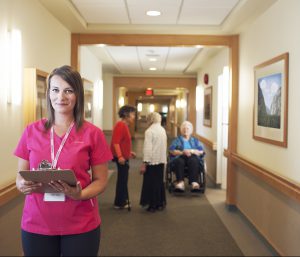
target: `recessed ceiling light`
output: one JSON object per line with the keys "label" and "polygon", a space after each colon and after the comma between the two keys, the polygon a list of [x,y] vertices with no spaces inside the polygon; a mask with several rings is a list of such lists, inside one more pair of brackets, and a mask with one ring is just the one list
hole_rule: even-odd
{"label": "recessed ceiling light", "polygon": [[201,45],[195,45],[195,48],[203,48],[203,46]]}
{"label": "recessed ceiling light", "polygon": [[95,46],[100,47],[105,47],[107,45],[105,44],[98,44]]}
{"label": "recessed ceiling light", "polygon": [[152,67],[148,69],[152,71],[154,71],[158,69],[156,67]]}
{"label": "recessed ceiling light", "polygon": [[149,61],[152,62],[156,62],[157,60],[157,58],[149,58]]}
{"label": "recessed ceiling light", "polygon": [[149,16],[160,16],[161,14],[161,12],[160,11],[150,10],[145,13]]}

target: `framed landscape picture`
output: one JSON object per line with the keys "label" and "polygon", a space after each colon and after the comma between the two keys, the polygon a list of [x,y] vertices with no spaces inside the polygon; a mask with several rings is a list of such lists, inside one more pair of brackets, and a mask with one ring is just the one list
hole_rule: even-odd
{"label": "framed landscape picture", "polygon": [[288,102],[288,62],[289,56],[287,52],[283,54],[265,62],[254,67],[254,108],[253,131],[253,139],[287,148],[287,132]]}
{"label": "framed landscape picture", "polygon": [[212,127],[212,86],[208,87],[207,86],[204,90],[204,106],[203,125],[208,127]]}
{"label": "framed landscape picture", "polygon": [[84,94],[84,116],[86,120],[92,123],[93,123],[93,82],[83,78]]}

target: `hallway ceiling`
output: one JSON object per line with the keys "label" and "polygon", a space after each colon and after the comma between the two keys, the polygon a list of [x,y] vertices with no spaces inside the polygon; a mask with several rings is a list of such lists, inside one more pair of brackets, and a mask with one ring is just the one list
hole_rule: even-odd
{"label": "hallway ceiling", "polygon": [[[277,0],[156,0],[39,0],[61,23],[73,33],[149,34],[237,34],[241,28],[256,17]],[[87,46],[98,58],[102,64],[103,72],[125,75],[144,76],[196,76],[196,72],[200,69],[206,59],[220,49],[219,47],[208,47],[202,48],[177,46],[179,47],[105,46]],[[156,10],[161,12],[161,16],[151,17],[146,15],[147,10]],[[157,70],[148,70],[155,67]]]}

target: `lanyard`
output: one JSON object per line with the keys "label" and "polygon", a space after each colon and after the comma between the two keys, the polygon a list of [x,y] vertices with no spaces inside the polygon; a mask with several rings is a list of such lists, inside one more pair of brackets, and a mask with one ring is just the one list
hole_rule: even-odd
{"label": "lanyard", "polygon": [[74,125],[74,122],[72,122],[65,135],[60,145],[55,157],[54,156],[54,129],[52,125],[51,130],[51,136],[50,140],[51,146],[51,155],[52,165],[52,169],[56,169],[57,162],[64,145]]}

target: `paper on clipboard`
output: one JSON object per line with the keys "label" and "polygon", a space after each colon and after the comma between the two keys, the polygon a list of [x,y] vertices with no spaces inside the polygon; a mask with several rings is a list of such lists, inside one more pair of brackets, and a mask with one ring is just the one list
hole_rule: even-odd
{"label": "paper on clipboard", "polygon": [[51,181],[56,181],[60,180],[65,182],[66,183],[71,186],[76,186],[77,182],[76,176],[72,170],[65,170],[61,169],[57,170],[56,169],[54,170],[23,170],[19,171],[19,173],[25,180],[30,181],[42,183],[42,187],[37,190],[34,192],[47,193],[58,193],[52,187],[48,185]]}

